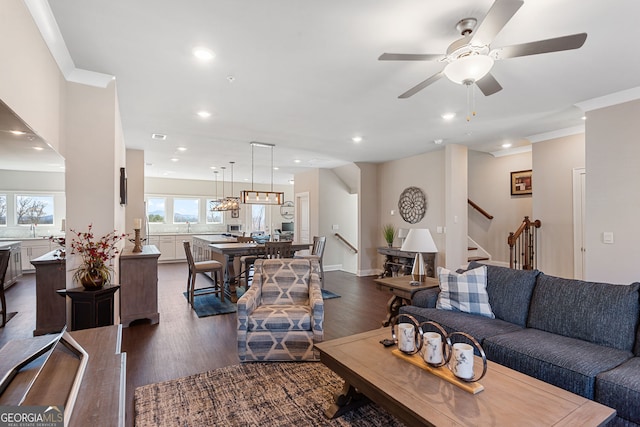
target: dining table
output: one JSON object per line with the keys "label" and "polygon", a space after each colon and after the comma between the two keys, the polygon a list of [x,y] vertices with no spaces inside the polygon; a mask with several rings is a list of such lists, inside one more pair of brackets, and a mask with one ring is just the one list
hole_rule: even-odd
{"label": "dining table", "polygon": [[[236,293],[237,275],[235,265],[236,258],[247,255],[261,255],[264,251],[265,245],[256,243],[215,243],[209,245],[212,253],[212,259],[216,259],[223,263],[224,267],[224,284],[225,292],[232,302],[236,303],[238,298]],[[292,251],[296,251],[309,250],[313,243],[309,243],[291,242]]]}

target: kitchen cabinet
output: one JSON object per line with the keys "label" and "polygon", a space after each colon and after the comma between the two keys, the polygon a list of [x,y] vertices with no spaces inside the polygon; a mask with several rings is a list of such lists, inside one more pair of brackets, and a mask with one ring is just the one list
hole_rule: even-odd
{"label": "kitchen cabinet", "polygon": [[193,238],[191,235],[175,235],[175,259],[181,261],[186,261],[186,254],[184,248],[183,242],[187,240],[193,249]]}
{"label": "kitchen cabinet", "polygon": [[[31,272],[35,271],[35,267],[31,263],[31,261],[44,255],[51,251],[51,245],[48,239],[36,239],[32,240],[21,240],[21,256],[22,272]],[[59,248],[58,247],[57,243],[55,249]]]}
{"label": "kitchen cabinet", "polygon": [[5,281],[3,285],[5,289],[15,283],[22,275],[21,252],[21,242],[17,241],[11,241],[7,242],[0,242],[0,247],[10,249],[10,258],[5,277]]}

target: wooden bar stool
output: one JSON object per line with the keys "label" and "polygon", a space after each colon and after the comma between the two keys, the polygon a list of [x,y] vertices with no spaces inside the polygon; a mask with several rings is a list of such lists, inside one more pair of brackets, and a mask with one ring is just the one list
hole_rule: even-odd
{"label": "wooden bar stool", "polygon": [[213,280],[213,286],[206,287],[198,289],[198,295],[212,294],[217,294],[222,302],[224,302],[224,283],[222,275],[223,270],[223,266],[220,262],[213,260],[195,262],[190,247],[190,243],[184,240],[183,244],[189,267],[189,271],[187,285],[188,300],[190,305],[193,307],[194,303],[194,296],[196,288],[196,281],[197,273],[203,273],[210,272]]}

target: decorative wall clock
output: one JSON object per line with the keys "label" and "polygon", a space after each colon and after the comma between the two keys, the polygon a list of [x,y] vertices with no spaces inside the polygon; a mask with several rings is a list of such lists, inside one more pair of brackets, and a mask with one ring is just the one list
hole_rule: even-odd
{"label": "decorative wall clock", "polygon": [[291,201],[285,201],[280,207],[280,213],[283,218],[289,220],[294,218],[294,203]]}
{"label": "decorative wall clock", "polygon": [[427,207],[427,198],[425,193],[420,188],[414,187],[407,187],[401,194],[398,203],[398,209],[403,219],[410,224],[414,224],[422,220],[425,215]]}

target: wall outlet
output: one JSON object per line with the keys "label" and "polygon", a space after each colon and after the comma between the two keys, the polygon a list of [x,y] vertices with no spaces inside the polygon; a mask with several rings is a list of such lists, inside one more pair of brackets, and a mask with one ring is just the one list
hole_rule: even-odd
{"label": "wall outlet", "polygon": [[441,226],[437,226],[436,231],[438,234],[442,234],[443,232],[443,227]]}
{"label": "wall outlet", "polygon": [[603,232],[603,243],[608,244],[613,244],[614,242],[614,236],[613,232]]}
{"label": "wall outlet", "polygon": [[339,225],[337,224],[333,224],[332,226],[332,230],[339,230]]}

